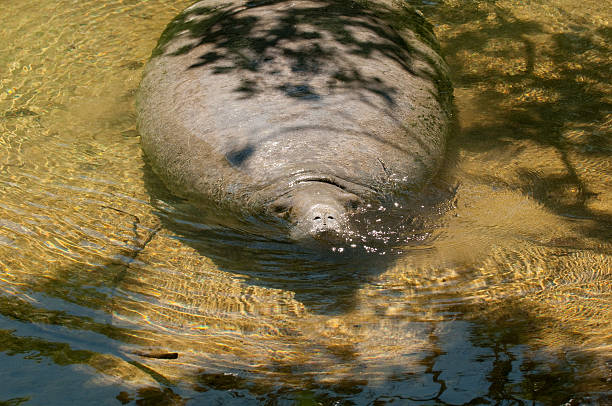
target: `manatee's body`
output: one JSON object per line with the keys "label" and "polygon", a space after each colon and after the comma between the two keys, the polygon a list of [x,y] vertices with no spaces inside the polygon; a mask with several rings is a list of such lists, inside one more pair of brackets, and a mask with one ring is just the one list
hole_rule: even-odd
{"label": "manatee's body", "polygon": [[367,2],[367,8],[351,1],[271,1],[257,3],[202,1],[185,10],[168,26],[146,67],[137,98],[139,127],[143,149],[156,173],[173,192],[192,201],[214,201],[251,210],[267,210],[273,213],[288,213],[290,220],[303,230],[313,234],[330,229],[341,232],[346,214],[362,202],[421,187],[437,172],[443,158],[449,123],[451,90],[442,58],[435,51],[435,41],[425,22],[411,9],[382,2]]}

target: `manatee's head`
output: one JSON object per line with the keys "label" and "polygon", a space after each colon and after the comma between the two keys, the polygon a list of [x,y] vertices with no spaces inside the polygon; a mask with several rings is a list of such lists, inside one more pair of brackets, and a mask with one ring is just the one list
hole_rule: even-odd
{"label": "manatee's head", "polygon": [[293,239],[299,240],[309,237],[317,239],[336,239],[350,232],[350,214],[359,206],[361,199],[357,196],[344,190],[337,186],[329,183],[316,181],[300,182],[290,191],[272,203],[271,208],[278,216],[284,218],[291,223],[292,228],[290,234]]}

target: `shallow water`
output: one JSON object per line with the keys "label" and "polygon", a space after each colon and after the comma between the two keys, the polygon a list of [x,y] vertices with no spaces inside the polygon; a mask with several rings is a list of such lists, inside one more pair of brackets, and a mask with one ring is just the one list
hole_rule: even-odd
{"label": "shallow water", "polygon": [[348,404],[603,404],[610,402],[611,372],[612,166],[610,132],[610,4],[594,1],[412,1],[434,25],[453,75],[459,130],[450,145],[448,177],[458,183],[454,207],[441,212],[427,238],[417,245],[409,241],[397,251],[354,257],[350,254],[316,257],[285,242],[195,222],[184,204],[169,197],[145,168],[135,127],[134,95],[145,63],[163,28],[190,1],[126,1],[36,1],[2,2],[0,73],[0,404],[268,404],[273,405]]}

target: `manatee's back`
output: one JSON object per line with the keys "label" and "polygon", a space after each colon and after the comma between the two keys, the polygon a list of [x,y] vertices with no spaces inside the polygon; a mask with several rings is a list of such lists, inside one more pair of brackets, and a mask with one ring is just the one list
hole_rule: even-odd
{"label": "manatee's back", "polygon": [[195,4],[180,15],[168,26],[146,69],[138,96],[139,126],[144,150],[156,171],[173,191],[187,197],[262,203],[290,181],[304,175],[332,177],[380,193],[422,184],[436,172],[443,154],[449,119],[451,90],[443,61],[434,50],[433,37],[422,19],[410,9],[369,3],[368,10],[348,1],[269,1],[243,6],[239,3],[217,3],[206,1]]}

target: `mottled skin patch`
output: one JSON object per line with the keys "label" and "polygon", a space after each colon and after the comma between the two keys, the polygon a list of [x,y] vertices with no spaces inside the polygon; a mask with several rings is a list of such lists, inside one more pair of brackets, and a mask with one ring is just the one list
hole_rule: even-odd
{"label": "mottled skin patch", "polygon": [[295,235],[343,232],[349,225],[349,215],[361,202],[384,199],[411,189],[415,191],[430,181],[441,165],[449,129],[452,89],[430,27],[414,10],[398,2],[306,1],[278,1],[246,2],[201,1],[187,9],[169,24],[145,69],[137,98],[139,127],[143,149],[155,171],[172,191],[195,202],[212,201],[242,210],[283,214],[299,231]]}

